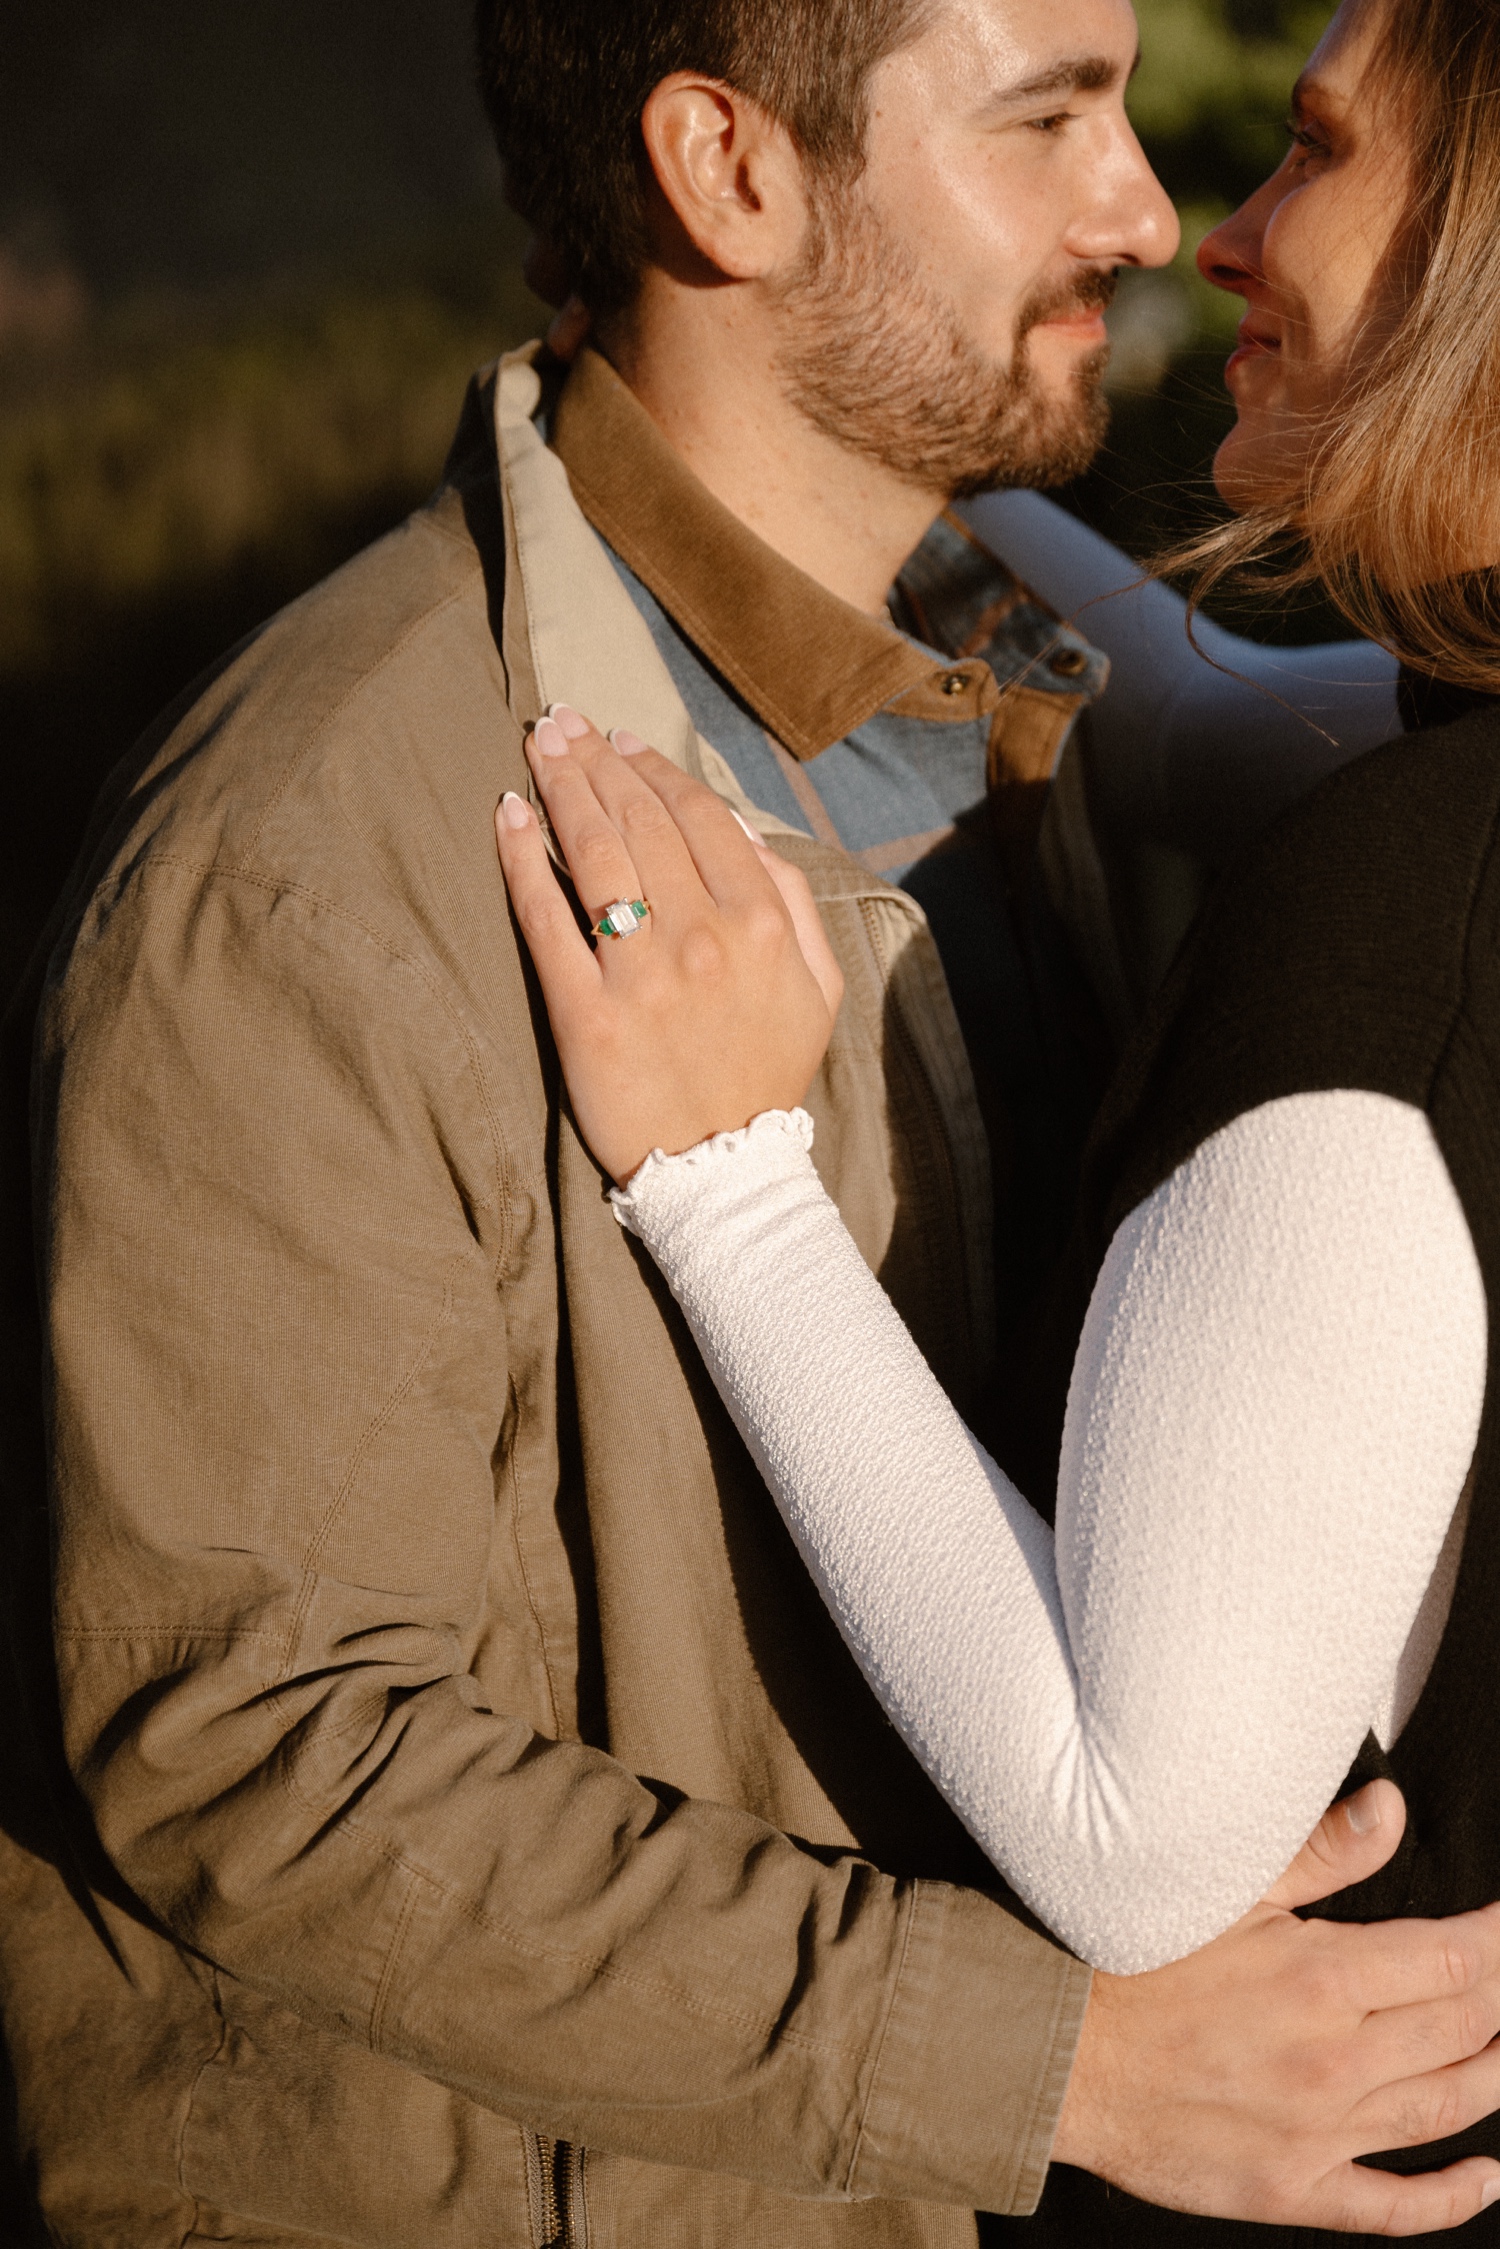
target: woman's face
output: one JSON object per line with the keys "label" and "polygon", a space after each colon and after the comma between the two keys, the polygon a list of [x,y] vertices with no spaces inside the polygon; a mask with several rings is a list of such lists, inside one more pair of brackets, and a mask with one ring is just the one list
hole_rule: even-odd
{"label": "woman's face", "polygon": [[1215,457],[1215,482],[1226,501],[1239,512],[1299,487],[1309,453],[1339,399],[1386,335],[1400,308],[1403,286],[1398,240],[1409,199],[1411,167],[1408,139],[1368,71],[1383,23],[1377,0],[1344,0],[1298,84],[1293,105],[1293,143],[1282,166],[1240,210],[1205,238],[1197,257],[1206,279],[1246,300],[1238,347],[1226,367],[1226,382],[1238,406],[1238,421]]}

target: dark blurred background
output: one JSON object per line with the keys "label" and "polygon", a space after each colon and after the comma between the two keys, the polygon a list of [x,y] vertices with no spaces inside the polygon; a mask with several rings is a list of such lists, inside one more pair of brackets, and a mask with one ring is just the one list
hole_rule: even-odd
{"label": "dark blurred background", "polygon": [[[436,480],[469,371],[536,330],[545,315],[520,282],[520,232],[508,216],[471,75],[463,0],[0,0],[0,874],[0,992],[12,985],[62,880],[98,782],[154,713],[221,650],[406,512]],[[1238,308],[1197,281],[1190,255],[1201,235],[1279,160],[1291,79],[1331,11],[1325,0],[1138,0],[1145,60],[1131,100],[1146,145],[1184,214],[1185,254],[1168,274],[1134,277],[1115,308],[1114,426],[1110,450],[1067,502],[1140,554],[1208,502],[1207,466],[1229,413],[1219,374]],[[1266,637],[1305,638],[1329,626],[1308,606],[1284,616],[1242,611]],[[22,2239],[20,2218],[0,2218],[0,2239]]]}
{"label": "dark blurred background", "polygon": [[535,330],[540,311],[519,281],[519,232],[502,205],[497,166],[472,82],[463,0],[0,0],[0,751],[8,805],[0,831],[0,981],[7,989],[61,880],[97,782],[156,710],[220,650],[406,512],[435,482],[469,370]]}

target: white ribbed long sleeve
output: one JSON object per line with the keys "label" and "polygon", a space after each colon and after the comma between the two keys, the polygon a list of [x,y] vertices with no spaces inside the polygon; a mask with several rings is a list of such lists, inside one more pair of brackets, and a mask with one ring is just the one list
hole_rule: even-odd
{"label": "white ribbed long sleeve", "polygon": [[1198,1947],[1249,1909],[1322,1816],[1370,1726],[1392,1739],[1416,1698],[1445,1620],[1460,1536],[1452,1524],[1480,1425],[1487,1335],[1484,1292],[1467,1225],[1422,1112],[1374,1094],[1336,1091],[1281,1100],[1251,1112],[1211,1139],[1120,1228],[1099,1276],[1075,1363],[1062,1452],[1056,1538],[988,1457],[949,1404],[816,1179],[806,1115],[775,1113],[678,1157],[651,1157],[615,1205],[661,1266],[710,1369],[855,1657],[908,1744],[1019,1895],[1086,1961],[1121,1974],[1149,1969]]}

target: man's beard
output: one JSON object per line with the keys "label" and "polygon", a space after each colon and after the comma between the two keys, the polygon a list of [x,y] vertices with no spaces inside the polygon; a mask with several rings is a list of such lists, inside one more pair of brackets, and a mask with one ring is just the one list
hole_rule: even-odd
{"label": "man's beard", "polygon": [[1019,313],[1011,368],[996,367],[964,330],[953,308],[923,278],[913,256],[891,236],[855,190],[814,216],[807,249],[781,292],[789,333],[778,362],[790,399],[821,431],[922,489],[956,499],[1004,487],[1046,488],[1068,481],[1090,465],[1104,439],[1109,414],[1102,389],[1109,348],[1103,345],[1081,361],[1065,391],[1048,394],[1038,382],[1024,339],[1039,322],[1109,305],[1116,290],[1114,273],[1098,269],[1034,293]]}

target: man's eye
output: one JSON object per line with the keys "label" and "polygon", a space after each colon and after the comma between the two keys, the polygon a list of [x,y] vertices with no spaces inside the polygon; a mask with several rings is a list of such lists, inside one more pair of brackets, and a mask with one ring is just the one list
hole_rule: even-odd
{"label": "man's eye", "polygon": [[1064,111],[1045,117],[1027,120],[1030,129],[1043,134],[1057,134],[1071,119],[1073,113]]}

